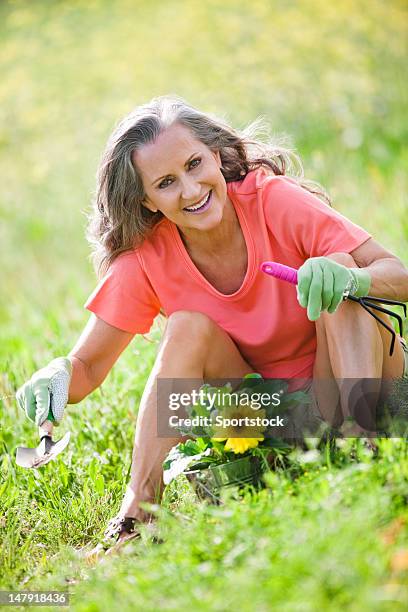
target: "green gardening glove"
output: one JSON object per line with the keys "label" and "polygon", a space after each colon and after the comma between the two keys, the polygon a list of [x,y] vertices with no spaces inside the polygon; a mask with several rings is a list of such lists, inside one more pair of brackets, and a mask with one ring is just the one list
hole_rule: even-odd
{"label": "green gardening glove", "polygon": [[297,292],[299,304],[307,310],[308,319],[314,321],[318,319],[322,311],[326,310],[330,313],[334,313],[342,301],[344,294],[360,297],[368,295],[371,282],[371,276],[365,269],[355,268],[348,268],[326,257],[315,257],[307,260],[298,270],[298,279]]}
{"label": "green gardening glove", "polygon": [[39,426],[46,420],[53,421],[57,426],[62,419],[65,407],[68,401],[69,389],[72,371],[72,365],[69,359],[64,357],[60,357],[53,360],[46,366],[33,374],[30,380],[18,389],[16,396],[17,402],[19,406],[30,420]]}

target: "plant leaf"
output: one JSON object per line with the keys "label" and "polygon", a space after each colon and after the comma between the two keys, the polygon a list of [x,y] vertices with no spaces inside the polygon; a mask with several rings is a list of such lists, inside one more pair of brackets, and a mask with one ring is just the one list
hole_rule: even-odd
{"label": "plant leaf", "polygon": [[195,455],[187,455],[179,448],[180,444],[172,448],[163,465],[163,481],[165,485],[167,485],[178,476],[184,472],[186,468],[202,459],[211,455],[213,449],[208,448],[204,451]]}

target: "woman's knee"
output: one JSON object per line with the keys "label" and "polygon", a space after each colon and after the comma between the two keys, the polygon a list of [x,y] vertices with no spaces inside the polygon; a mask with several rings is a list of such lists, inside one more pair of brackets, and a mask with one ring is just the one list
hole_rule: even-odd
{"label": "woman's knee", "polygon": [[253,370],[241,355],[237,347],[227,332],[208,316],[202,313],[194,311],[178,311],[169,316],[165,333],[163,339],[163,348],[172,352],[176,351],[177,355],[183,355],[189,359],[191,363],[202,363],[204,367],[204,373],[208,378],[230,376],[239,377]]}
{"label": "woman's knee", "polygon": [[199,311],[177,311],[171,314],[168,318],[165,333],[166,336],[174,339],[177,338],[188,339],[189,343],[193,343],[198,342],[202,343],[210,340],[213,333],[217,325],[210,317],[200,312]]}
{"label": "woman's knee", "polygon": [[338,253],[334,253],[326,256],[328,257],[328,258],[346,267],[358,267],[354,259],[351,254],[347,253],[339,252]]}

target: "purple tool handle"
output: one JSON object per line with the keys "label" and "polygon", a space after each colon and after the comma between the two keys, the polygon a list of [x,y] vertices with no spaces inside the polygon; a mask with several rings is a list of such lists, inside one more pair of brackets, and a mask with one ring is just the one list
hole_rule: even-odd
{"label": "purple tool handle", "polygon": [[261,271],[280,280],[284,280],[293,284],[297,285],[298,280],[297,277],[297,270],[291,267],[275,262],[270,261],[266,261],[261,264]]}

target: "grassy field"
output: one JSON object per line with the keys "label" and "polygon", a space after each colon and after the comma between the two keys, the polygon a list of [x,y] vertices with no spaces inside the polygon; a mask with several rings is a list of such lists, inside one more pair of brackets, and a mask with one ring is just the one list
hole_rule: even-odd
{"label": "grassy field", "polygon": [[163,544],[153,544],[146,538],[127,547],[125,554],[90,570],[78,556],[78,549],[97,540],[109,518],[116,512],[126,483],[138,403],[155,355],[161,327],[157,325],[148,340],[138,337],[130,344],[102,387],[77,406],[70,406],[60,432],[70,429],[74,437],[68,453],[37,472],[20,470],[13,461],[17,444],[36,444],[36,431],[18,412],[13,393],[33,371],[71,349],[88,317],[81,306],[96,284],[83,235],[98,159],[113,125],[125,112],[155,95],[175,92],[199,107],[226,117],[238,128],[262,114],[270,124],[272,133],[288,135],[304,160],[306,177],[320,181],[332,195],[335,207],[371,232],[376,239],[408,263],[407,183],[403,168],[407,166],[406,87],[407,9],[403,0],[340,0],[334,4],[321,0],[208,0],[204,2],[127,0],[1,2],[0,157],[3,179],[0,188],[0,241],[2,254],[0,371],[1,375],[0,488],[1,588],[69,589],[74,610],[146,609],[251,610],[405,610],[408,597],[408,483],[408,461],[406,440],[382,440],[376,457],[359,441],[346,441],[330,452],[292,455],[291,469],[270,474],[265,491],[239,499],[233,492],[220,508],[199,504],[183,480],[168,490],[162,510],[157,509]]}

